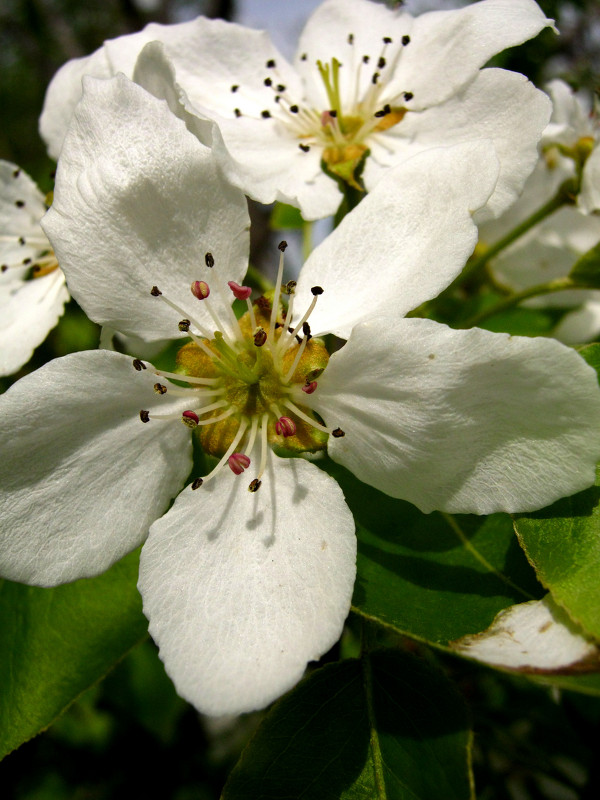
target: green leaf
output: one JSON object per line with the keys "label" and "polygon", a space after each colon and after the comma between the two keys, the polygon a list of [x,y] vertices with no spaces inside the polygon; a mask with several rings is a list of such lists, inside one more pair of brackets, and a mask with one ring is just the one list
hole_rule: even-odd
{"label": "green leaf", "polygon": [[0,580],[0,686],[0,758],[49,726],[64,709],[86,689],[102,678],[127,651],[147,635],[147,622],[142,614],[141,599],[137,590],[138,554],[132,553],[98,578],[86,579],[51,589],[32,587]]}
{"label": "green leaf", "polygon": [[593,287],[600,288],[600,241],[576,261],[569,275],[570,278],[576,283],[588,287]]}
{"label": "green leaf", "polygon": [[274,230],[297,229],[302,229],[304,225],[304,221],[299,210],[291,205],[280,203],[276,203],[271,214],[270,223],[270,227]]}
{"label": "green leaf", "polygon": [[381,652],[355,660],[340,662],[319,669],[276,704],[255,735],[232,772],[222,795],[222,800],[361,800],[467,800],[472,796],[470,766],[470,736],[463,700],[441,672],[409,654]]}
{"label": "green leaf", "polygon": [[513,604],[540,597],[544,594],[519,547],[509,515],[499,514],[487,517],[461,515],[453,516],[436,513],[425,515],[409,503],[393,499],[362,483],[340,466],[329,461],[327,469],[339,482],[355,518],[358,538],[358,572],[353,601],[354,611],[386,625],[405,635],[445,647],[451,640],[486,629],[499,611]]}
{"label": "green leaf", "polygon": [[516,516],[514,523],[521,544],[541,583],[550,590],[554,598],[585,631],[596,638],[600,638],[600,471],[594,486],[571,497],[563,499],[542,511]]}

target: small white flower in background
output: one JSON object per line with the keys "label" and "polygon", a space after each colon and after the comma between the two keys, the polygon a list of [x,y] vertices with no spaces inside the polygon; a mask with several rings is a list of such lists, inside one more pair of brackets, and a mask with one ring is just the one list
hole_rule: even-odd
{"label": "small white flower in background", "polygon": [[267,204],[278,199],[299,207],[307,220],[333,215],[343,198],[336,181],[322,171],[322,164],[351,184],[356,183],[358,167],[367,155],[362,178],[369,191],[390,167],[425,149],[484,138],[493,139],[501,165],[498,182],[479,218],[495,217],[515,199],[536,161],[536,145],[550,113],[547,98],[522,75],[499,69],[480,69],[492,56],[508,47],[520,44],[551,24],[533,0],[487,0],[459,9],[427,13],[415,18],[401,9],[393,10],[367,0],[326,0],[308,19],[292,66],[275,48],[267,34],[235,24],[202,18],[175,26],[149,25],[140,33],[108,41],[92,56],[65,64],[50,84],[39,126],[52,155],[57,158],[68,122],[80,92],[83,73],[105,78],[119,71],[132,78],[136,59],[146,43],[158,39],[174,66],[177,82],[189,99],[189,110],[217,121],[229,156],[222,161],[230,179],[254,199]]}
{"label": "small white flower in background", "polygon": [[40,225],[41,219],[46,212],[44,197],[29,176],[16,165],[5,161],[0,162],[0,376],[13,374],[29,360],[35,348],[44,341],[49,332],[57,323],[69,298],[63,273],[59,268],[50,244]]}
{"label": "small white flower in background", "polygon": [[[186,340],[178,356],[181,372],[169,373],[112,351],[80,352],[56,360],[15,384],[0,400],[1,575],[16,580],[47,586],[99,573],[148,538],[142,549],[139,584],[151,633],[178,691],[206,714],[236,713],[264,706],[293,685],[307,666],[336,642],[348,611],[355,574],[355,525],[336,481],[297,453],[327,448],[331,457],[380,490],[415,503],[422,509],[485,513],[534,509],[591,484],[600,450],[600,393],[594,371],[573,351],[552,340],[519,338],[477,330],[457,331],[427,320],[400,317],[441,291],[459,274],[477,239],[471,212],[485,205],[499,174],[493,144],[481,142],[421,153],[382,181],[307,260],[295,288],[288,284],[287,317],[277,312],[277,298],[257,300],[238,323],[231,312],[230,299],[249,300],[242,282],[247,263],[248,219],[244,196],[225,182],[210,152],[163,103],[121,76],[109,81],[89,79],[61,155],[54,204],[44,223],[78,302],[98,323],[147,340],[169,336]],[[170,499],[182,489],[192,467],[192,436],[199,435],[205,449],[219,458],[218,467],[185,487],[166,514]],[[316,336],[328,330],[349,341],[328,359]]]}
{"label": "small white flower in background", "polygon": [[[550,200],[562,184],[576,175],[579,160],[583,162],[580,193],[576,204],[561,207],[490,261],[492,271],[498,283],[518,291],[568,275],[578,258],[600,242],[600,217],[595,212],[600,210],[600,126],[597,114],[591,111],[585,98],[575,95],[566,83],[557,79],[549,83],[547,90],[553,102],[553,114],[540,142],[538,163],[526,184],[522,195],[501,217],[480,226],[480,243],[490,247]],[[526,304],[532,307],[580,307],[565,316],[553,334],[562,341],[572,343],[590,340],[600,334],[600,291],[586,290],[571,290],[530,299]]]}

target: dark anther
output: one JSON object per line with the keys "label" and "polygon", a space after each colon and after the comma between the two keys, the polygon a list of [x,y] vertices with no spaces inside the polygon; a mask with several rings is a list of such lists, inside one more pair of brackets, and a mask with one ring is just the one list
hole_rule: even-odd
{"label": "dark anther", "polygon": [[140,418],[143,423],[148,423],[149,421],[149,411],[147,410],[140,410]]}
{"label": "dark anther", "polygon": [[335,438],[341,438],[345,436],[345,432],[340,428],[337,428],[332,431],[332,436]]}
{"label": "dark anther", "polygon": [[376,71],[373,75],[371,80],[373,85],[376,85],[380,76],[381,75],[377,72]]}
{"label": "dark anther", "polygon": [[295,105],[290,106],[289,111],[295,114],[299,112],[299,108],[298,105],[294,104]]}
{"label": "dark anther", "polygon": [[319,286],[313,286],[311,289],[311,294],[312,292],[313,296],[317,296],[323,294],[324,290]]}
{"label": "dark anther", "polygon": [[141,371],[146,369],[146,365],[144,364],[142,360],[136,358],[136,359],[133,360],[133,366],[137,371]]}
{"label": "dark anther", "polygon": [[19,177],[21,171],[20,168],[18,168],[14,170],[12,174],[14,179]]}
{"label": "dark anther", "polygon": [[[275,322],[275,326],[274,326],[276,330],[283,327],[283,324],[278,322]],[[290,332],[293,332],[293,329],[290,329]]]}
{"label": "dark anther", "polygon": [[404,96],[405,101],[410,101],[414,96],[412,92],[406,92],[405,91]]}
{"label": "dark anther", "polygon": [[272,79],[269,77],[268,77],[264,79],[264,85],[268,87],[272,86]]}
{"label": "dark anther", "polygon": [[297,283],[295,280],[292,280],[288,281],[285,287],[285,292],[289,295],[294,294]]}
{"label": "dark anther", "polygon": [[30,258],[24,258],[22,262],[23,265],[26,266],[32,263],[32,259]]}
{"label": "dark anther", "polygon": [[303,143],[299,144],[299,148],[304,152],[308,152],[310,150],[310,146],[305,144],[301,144]]}
{"label": "dark anther", "polygon": [[337,116],[337,111],[334,109],[330,110],[329,109],[329,114],[332,118],[336,118]]}
{"label": "dark anther", "polygon": [[18,241],[20,245],[25,245],[26,243],[26,242],[25,238],[21,236],[22,237],[19,237]]}
{"label": "dark anther", "polygon": [[253,493],[257,491],[260,487],[262,483],[262,481],[256,478],[257,479],[252,480],[250,484],[249,485],[248,490]]}
{"label": "dark anther", "polygon": [[368,55],[364,55],[362,59],[362,60],[364,64],[368,64],[370,60],[370,56]]}
{"label": "dark anther", "polygon": [[151,295],[157,297],[161,295],[162,293],[158,288],[157,286],[153,286],[150,292]]}
{"label": "dark anther", "polygon": [[312,338],[310,326],[308,322],[304,322],[302,328],[304,336],[309,337],[307,338]]}
{"label": "dark anther", "polygon": [[303,53],[300,60],[305,61],[307,60],[307,54],[305,53]]}
{"label": "dark anther", "polygon": [[266,63],[266,68],[274,68],[276,67],[276,63],[275,59],[269,59]]}
{"label": "dark anther", "polygon": [[231,92],[234,93],[238,91],[239,87],[239,85],[235,84],[231,86]]}
{"label": "dark anther", "polygon": [[278,92],[283,92],[286,90],[286,86],[282,84],[277,84],[276,88]]}
{"label": "dark anther", "polygon": [[205,263],[207,267],[211,268],[213,267],[215,262],[213,256],[211,252],[207,252],[205,255]]}
{"label": "dark anther", "polygon": [[153,388],[155,392],[161,395],[164,395],[167,391],[167,387],[162,384],[158,383],[155,383]]}
{"label": "dark anther", "polygon": [[278,249],[282,252],[283,252],[287,249],[288,245],[286,241],[284,240],[282,240],[278,245]]}
{"label": "dark anther", "polygon": [[265,330],[261,327],[259,327],[254,334],[253,338],[254,340],[254,345],[258,347],[262,347],[266,343],[267,339],[267,334]]}
{"label": "dark anther", "polygon": [[234,111],[235,116],[238,118],[242,116],[242,113],[240,109],[239,108],[235,108]]}
{"label": "dark anther", "polygon": [[271,311],[272,307],[270,300],[263,295],[258,298],[255,302],[258,308],[268,312]]}
{"label": "dark anther", "polygon": [[203,483],[203,479],[201,478],[196,478],[191,484],[191,490],[195,490],[201,487]]}
{"label": "dark anther", "polygon": [[275,95],[274,97],[274,101],[277,103],[279,103],[281,98],[280,99],[280,95]]}
{"label": "dark anther", "polygon": [[378,61],[377,65],[379,69],[381,69],[385,67],[386,63],[385,57],[381,56]]}
{"label": "dark anther", "polygon": [[392,42],[392,38],[387,36],[382,38],[384,39],[382,40],[384,44],[391,44]]}
{"label": "dark anther", "polygon": [[409,35],[404,35],[401,41],[403,46],[407,46],[410,42],[411,40]]}
{"label": "dark anther", "polygon": [[379,110],[374,113],[374,117],[379,118],[381,118],[385,116],[386,114],[387,113],[383,110]]}
{"label": "dark anther", "polygon": [[263,118],[267,119],[271,117],[270,111],[266,110],[263,110],[261,113],[262,118]]}
{"label": "dark anther", "polygon": [[32,268],[32,271],[34,276],[41,272],[42,268],[40,264],[34,264]]}
{"label": "dark anther", "polygon": [[54,170],[49,173],[49,177],[53,180],[55,179],[56,175],[56,171]]}
{"label": "dark anther", "polygon": [[302,338],[298,335],[296,333],[295,337],[298,343],[300,343],[302,342]]}
{"label": "dark anther", "polygon": [[383,110],[386,115],[391,113],[391,107],[389,104],[385,104]]}
{"label": "dark anther", "polygon": [[25,206],[25,202],[22,200],[19,200],[15,201],[15,206],[19,208],[23,208]]}
{"label": "dark anther", "polygon": [[354,42],[354,37],[353,33],[349,33],[347,41],[348,41],[348,44],[352,45]]}
{"label": "dark anther", "polygon": [[4,264],[0,267],[0,271],[3,273],[5,272],[9,269],[8,265]]}
{"label": "dark anther", "polygon": [[179,331],[184,332],[188,332],[190,327],[191,323],[189,319],[183,319],[178,323],[178,327]]}

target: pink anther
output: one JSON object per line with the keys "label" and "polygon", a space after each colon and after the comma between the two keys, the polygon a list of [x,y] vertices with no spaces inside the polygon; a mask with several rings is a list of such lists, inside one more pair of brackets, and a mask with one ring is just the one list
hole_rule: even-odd
{"label": "pink anther", "polygon": [[248,468],[251,462],[250,458],[246,454],[242,453],[234,453],[229,457],[228,462],[229,466],[234,473],[234,474],[238,475],[242,474],[244,470]]}

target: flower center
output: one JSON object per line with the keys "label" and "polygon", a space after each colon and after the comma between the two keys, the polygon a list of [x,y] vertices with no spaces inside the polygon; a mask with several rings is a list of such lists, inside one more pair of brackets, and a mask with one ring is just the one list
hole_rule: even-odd
{"label": "flower center", "polygon": [[[293,137],[300,140],[299,150],[306,153],[315,145],[323,149],[322,157],[327,169],[356,188],[362,188],[357,182],[360,164],[369,152],[369,142],[379,140],[382,134],[401,122],[408,110],[407,104],[414,97],[411,91],[396,92],[390,88],[391,79],[404,48],[410,44],[410,36],[404,35],[396,45],[390,37],[383,37],[380,53],[359,55],[355,52],[354,36],[351,32],[346,40],[351,47],[351,57],[346,67],[335,56],[328,63],[317,59],[315,65],[327,96],[328,108],[319,111],[315,106],[293,98],[279,78],[276,62],[272,59],[266,62],[267,75],[263,83],[273,94],[260,116],[264,119],[273,119],[283,124]],[[349,71],[350,80],[345,82],[342,91],[341,70]],[[243,96],[243,87],[236,83],[231,88],[232,92]],[[244,116],[240,108],[236,106],[234,113],[236,117]],[[301,61],[308,61],[308,54],[302,54]]]}
{"label": "flower center", "polygon": [[[261,297],[253,304],[250,300],[251,289],[231,281],[228,285],[235,298],[248,304],[246,313],[238,320],[228,304],[228,320],[219,320],[211,304],[209,284],[203,280],[195,281],[191,287],[192,294],[203,304],[215,323],[217,330],[210,332],[189,314],[179,321],[179,329],[188,333],[192,340],[180,349],[177,356],[178,372],[153,371],[161,377],[187,383],[186,387],[156,383],[156,393],[189,397],[189,407],[180,415],[156,415],[144,410],[139,413],[143,423],[154,419],[173,419],[178,417],[193,430],[205,452],[221,460],[208,476],[194,481],[191,488],[197,488],[216,475],[226,463],[237,476],[250,467],[254,448],[259,451],[259,468],[248,489],[255,491],[260,487],[269,445],[293,454],[324,449],[329,435],[344,436],[343,431],[326,427],[310,407],[310,396],[318,387],[317,379],[327,366],[329,356],[323,342],[311,336],[308,320],[322,291],[321,287],[312,287],[313,299],[308,309],[292,328],[295,281],[282,287],[283,253],[287,245],[282,241],[278,277],[272,298]],[[151,292],[181,314],[186,313],[154,287]],[[208,252],[205,259],[208,267],[214,266],[214,258]],[[147,366],[137,358],[133,366],[140,371]],[[282,307],[281,294],[288,296],[287,310]]]}

